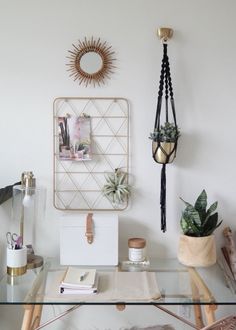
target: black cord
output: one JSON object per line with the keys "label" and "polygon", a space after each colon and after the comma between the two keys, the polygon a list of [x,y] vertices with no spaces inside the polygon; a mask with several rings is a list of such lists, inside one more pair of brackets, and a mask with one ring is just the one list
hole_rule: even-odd
{"label": "black cord", "polygon": [[166,230],[166,164],[163,164],[161,172],[161,187],[160,198],[161,216],[161,229],[164,233]]}
{"label": "black cord", "polygon": [[[177,132],[178,128],[177,125],[174,100],[174,97],[170,71],[169,59],[167,53],[167,43],[163,43],[163,54],[160,77],[158,95],[156,113],[154,128],[154,133],[155,131],[159,132],[161,124],[161,111],[162,105],[163,89],[165,93],[165,119],[168,124],[169,121],[169,112],[168,103],[170,100],[170,106],[172,113],[174,124]],[[162,166],[161,175],[160,199],[161,217],[161,229],[164,233],[166,230],[166,165],[170,160],[174,154],[175,155],[177,147],[177,138],[174,142],[173,150],[168,154],[161,145],[162,141],[158,140],[154,140],[155,146],[153,149],[153,157],[156,162],[158,162],[157,155],[159,150],[165,157],[165,163],[161,162]]]}

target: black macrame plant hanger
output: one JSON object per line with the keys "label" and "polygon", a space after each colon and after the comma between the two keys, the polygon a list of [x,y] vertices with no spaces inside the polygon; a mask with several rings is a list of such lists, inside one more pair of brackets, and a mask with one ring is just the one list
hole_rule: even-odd
{"label": "black macrame plant hanger", "polygon": [[[167,53],[167,43],[163,40],[163,55],[158,94],[157,104],[156,115],[155,119],[154,132],[159,132],[161,128],[161,116],[163,93],[163,89],[165,93],[165,123],[169,123],[170,115],[172,118],[170,119],[174,121],[172,123],[174,126],[177,133],[178,131],[175,109],[173,91],[170,71],[169,60]],[[161,211],[161,229],[164,233],[166,230],[166,164],[172,162],[175,157],[177,148],[178,135],[175,140],[171,142],[163,142],[157,135],[157,139],[153,139],[153,143],[152,147],[153,157],[156,162],[162,164],[161,177],[160,205]],[[170,106],[171,109],[169,109],[169,104]]]}

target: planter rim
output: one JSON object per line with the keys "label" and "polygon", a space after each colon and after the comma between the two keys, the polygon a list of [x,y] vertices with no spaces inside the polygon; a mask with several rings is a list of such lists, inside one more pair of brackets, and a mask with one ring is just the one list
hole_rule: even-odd
{"label": "planter rim", "polygon": [[178,140],[177,139],[170,141],[163,140],[165,141],[161,140],[156,140],[152,139],[153,142],[168,143],[174,143]]}
{"label": "planter rim", "polygon": [[214,233],[211,234],[206,236],[191,236],[184,234],[180,234],[180,236],[184,236],[188,238],[201,239],[206,238],[210,238],[208,237],[214,236]]}

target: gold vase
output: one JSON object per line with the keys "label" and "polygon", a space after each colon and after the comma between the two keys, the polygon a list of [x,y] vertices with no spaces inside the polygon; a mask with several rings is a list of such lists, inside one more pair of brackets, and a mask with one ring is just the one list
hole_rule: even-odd
{"label": "gold vase", "polygon": [[164,164],[173,162],[174,159],[176,155],[175,144],[177,143],[173,142],[159,142],[153,141],[152,144],[152,151],[154,159],[159,163]]}

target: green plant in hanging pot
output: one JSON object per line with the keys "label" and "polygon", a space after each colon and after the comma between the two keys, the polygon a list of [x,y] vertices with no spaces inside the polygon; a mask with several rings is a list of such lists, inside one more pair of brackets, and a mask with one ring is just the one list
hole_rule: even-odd
{"label": "green plant in hanging pot", "polygon": [[180,132],[177,125],[175,123],[165,122],[163,126],[162,124],[159,129],[155,129],[154,132],[150,133],[150,137],[149,138],[153,141],[152,144],[152,150],[153,156],[156,162],[163,164],[174,162],[173,161],[176,155],[176,148],[178,139],[180,135]]}
{"label": "green plant in hanging pot", "polygon": [[130,193],[130,186],[127,182],[128,176],[127,178],[127,173],[124,172],[119,169],[115,169],[115,172],[113,173],[108,174],[105,176],[106,182],[102,190],[103,195],[107,197],[115,207],[123,204],[127,199]]}
{"label": "green plant in hanging pot", "polygon": [[195,204],[193,205],[187,202],[181,198],[185,205],[186,206],[182,213],[180,224],[183,234],[180,236],[178,252],[178,258],[181,263],[188,266],[203,267],[213,265],[216,261],[216,251],[215,238],[213,233],[221,224],[223,220],[219,221],[217,212],[215,212],[219,202],[214,202],[207,210],[207,194],[204,189],[197,198]]}

